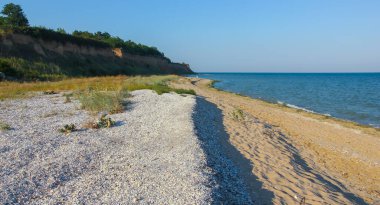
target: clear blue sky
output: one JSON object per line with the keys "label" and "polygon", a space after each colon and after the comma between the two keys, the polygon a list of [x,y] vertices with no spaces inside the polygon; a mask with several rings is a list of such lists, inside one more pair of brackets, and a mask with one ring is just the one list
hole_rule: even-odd
{"label": "clear blue sky", "polygon": [[46,0],[1,0],[1,6],[9,2],[20,4],[24,9],[32,25],[42,25],[52,28],[62,27],[71,32],[76,29],[91,31],[107,31],[114,35],[149,45],[156,46],[174,61],[189,63],[195,71],[240,72],[357,72],[364,71],[369,72],[380,71],[380,0],[231,0],[106,0],[64,0],[60,1]]}

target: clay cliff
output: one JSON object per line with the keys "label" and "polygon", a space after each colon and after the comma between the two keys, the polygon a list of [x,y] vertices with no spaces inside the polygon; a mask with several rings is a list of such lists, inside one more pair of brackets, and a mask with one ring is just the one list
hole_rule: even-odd
{"label": "clay cliff", "polygon": [[37,38],[30,35],[13,33],[0,34],[0,57],[5,58],[13,58],[22,59],[29,62],[42,62],[45,64],[53,65],[59,68],[59,72],[68,76],[85,76],[108,75],[124,74],[128,75],[151,74],[188,74],[193,73],[188,64],[172,63],[167,57],[143,55],[136,55],[128,53],[119,48],[113,48],[106,45],[93,43],[89,44],[58,40]]}

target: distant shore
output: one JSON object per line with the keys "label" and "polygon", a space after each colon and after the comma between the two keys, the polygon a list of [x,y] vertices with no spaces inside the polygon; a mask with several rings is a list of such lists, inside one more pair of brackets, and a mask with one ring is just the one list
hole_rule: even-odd
{"label": "distant shore", "polygon": [[[213,81],[208,79],[192,78],[182,78],[179,82],[173,83],[173,87],[192,89],[200,96],[213,103],[222,111],[224,116],[223,123],[229,135],[229,141],[242,155],[252,163],[253,167],[247,168],[245,164],[240,164],[243,170],[249,170],[249,173],[243,173],[252,191],[254,198],[259,198],[264,203],[299,203],[301,198],[305,198],[308,203],[349,203],[364,204],[371,203],[380,197],[378,186],[380,182],[380,153],[378,149],[380,145],[380,133],[379,129],[347,121],[267,102],[212,88]],[[248,180],[253,177],[258,180]]]}

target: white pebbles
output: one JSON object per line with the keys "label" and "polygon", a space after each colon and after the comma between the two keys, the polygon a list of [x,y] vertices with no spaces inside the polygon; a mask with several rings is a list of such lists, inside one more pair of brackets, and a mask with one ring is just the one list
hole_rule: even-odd
{"label": "white pebbles", "polygon": [[[167,94],[159,95],[149,90],[133,91],[126,112],[109,116],[117,122],[116,126],[108,129],[91,130],[81,129],[68,135],[59,133],[58,129],[67,124],[73,123],[79,128],[89,121],[95,119],[90,114],[80,109],[77,101],[64,103],[65,99],[61,94],[51,95],[39,95],[30,99],[7,100],[0,103],[0,120],[13,128],[8,131],[0,131],[0,204],[196,204],[227,203],[250,204],[250,200],[232,162],[225,157],[221,147],[217,146],[217,136],[209,129],[217,129],[212,127],[202,128],[200,123],[193,123],[199,118],[206,120],[204,116],[198,117],[196,98],[192,96],[183,96],[176,94]],[[217,150],[204,150],[213,148]]]}

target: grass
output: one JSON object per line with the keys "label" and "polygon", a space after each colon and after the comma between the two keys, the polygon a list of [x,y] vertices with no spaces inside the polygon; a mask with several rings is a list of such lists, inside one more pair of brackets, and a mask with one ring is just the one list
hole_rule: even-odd
{"label": "grass", "polygon": [[235,108],[232,113],[232,117],[236,120],[238,121],[243,120],[244,120],[244,113],[241,109]]}
{"label": "grass", "polygon": [[123,91],[124,90],[116,91],[103,91],[90,90],[82,92],[81,92],[76,95],[79,100],[83,109],[93,112],[100,112],[117,113],[122,112],[124,108],[123,106],[124,98],[127,97],[127,92]]}
{"label": "grass", "polygon": [[66,98],[65,99],[64,103],[68,103],[72,102],[71,98],[73,95],[73,93],[67,93],[62,95]]}
{"label": "grass", "polygon": [[191,90],[175,89],[168,86],[167,83],[179,77],[172,75],[166,75],[164,76],[149,76],[143,77],[139,76],[135,77],[121,76],[93,77],[87,78],[75,78],[52,82],[27,82],[23,83],[17,82],[0,82],[0,100],[10,98],[20,98],[29,96],[30,92],[34,92],[53,91],[57,92],[62,91],[82,91],[90,88],[96,91],[116,91],[125,90],[130,91],[142,89],[150,89],[155,91],[159,94],[171,92],[175,92],[179,94],[195,94],[195,92]]}
{"label": "grass", "polygon": [[0,121],[0,130],[3,131],[10,130],[11,128],[11,126],[5,123]]}
{"label": "grass", "polygon": [[0,100],[12,98],[20,98],[27,97],[33,94],[33,92],[42,92],[47,94],[58,93],[61,91],[73,91],[75,95],[68,94],[64,94],[66,103],[71,102],[71,97],[77,98],[80,101],[82,108],[92,112],[99,112],[104,111],[110,113],[114,113],[121,112],[124,108],[123,106],[125,98],[128,96],[128,92],[136,90],[147,89],[153,90],[159,94],[174,92],[181,94],[188,94],[195,95],[194,90],[178,89],[172,88],[167,85],[169,81],[177,79],[179,76],[169,75],[163,76],[138,76],[134,77],[122,76],[93,77],[89,78],[77,78],[67,79],[55,82],[29,82],[25,83],[13,82],[0,82]]}
{"label": "grass", "polygon": [[128,78],[125,76],[116,76],[112,77],[103,77],[81,78],[76,78],[53,82],[30,82],[22,83],[5,81],[7,82],[0,82],[0,99],[15,98],[19,98],[29,96],[29,92],[34,92],[41,91],[39,92],[48,91],[71,91],[84,90],[90,87],[106,91],[110,90],[111,91],[119,90],[121,88],[121,84]]}
{"label": "grass", "polygon": [[144,89],[148,89],[153,90],[159,94],[174,92],[178,94],[189,94],[194,95],[196,94],[194,90],[178,89],[173,88],[168,86],[169,81],[177,79],[179,77],[172,75],[168,75],[166,76],[162,76],[140,77],[136,77],[130,78],[125,81],[125,88],[129,91],[139,90]]}

